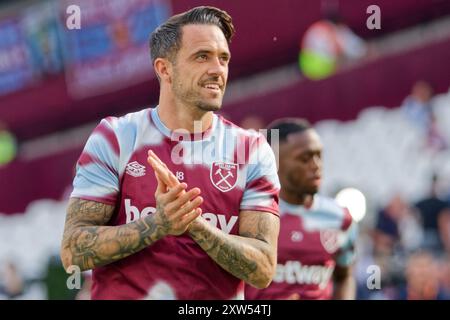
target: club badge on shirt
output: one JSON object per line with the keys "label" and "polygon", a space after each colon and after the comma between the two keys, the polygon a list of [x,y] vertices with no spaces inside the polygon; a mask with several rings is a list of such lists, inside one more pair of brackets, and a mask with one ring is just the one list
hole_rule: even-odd
{"label": "club badge on shirt", "polygon": [[218,189],[223,192],[227,192],[231,190],[236,186],[238,174],[238,165],[233,163],[217,162],[217,161],[212,163],[210,174],[210,178],[213,185]]}
{"label": "club badge on shirt", "polygon": [[333,229],[326,229],[320,231],[320,240],[322,245],[327,252],[331,254],[335,253],[338,250],[339,246],[339,230]]}

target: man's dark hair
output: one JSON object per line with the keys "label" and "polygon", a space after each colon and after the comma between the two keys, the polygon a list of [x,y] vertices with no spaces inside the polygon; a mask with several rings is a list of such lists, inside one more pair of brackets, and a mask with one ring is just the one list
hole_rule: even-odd
{"label": "man's dark hair", "polygon": [[313,128],[309,122],[305,119],[301,118],[282,118],[284,119],[279,119],[272,122],[268,127],[267,137],[267,141],[271,144],[271,136],[274,129],[278,130],[279,138],[279,143],[285,142],[287,140],[287,136],[294,133],[300,133],[309,129]]}
{"label": "man's dark hair", "polygon": [[218,26],[222,31],[229,45],[235,30],[232,22],[232,18],[224,11],[214,7],[206,6],[200,6],[180,14],[174,15],[152,32],[150,39],[150,49],[152,65],[157,58],[167,58],[173,62],[176,54],[180,48],[182,37],[182,27],[186,25],[195,24],[208,24]]}

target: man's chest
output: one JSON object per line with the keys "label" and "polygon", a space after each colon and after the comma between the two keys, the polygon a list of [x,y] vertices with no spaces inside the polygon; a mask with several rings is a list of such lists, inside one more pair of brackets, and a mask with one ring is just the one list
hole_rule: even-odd
{"label": "man's chest", "polygon": [[[204,218],[214,225],[230,233],[237,224],[240,204],[244,192],[246,180],[245,168],[224,159],[223,161],[214,159],[198,164],[185,164],[178,161],[173,161],[172,154],[164,149],[154,151],[173,173],[180,182],[185,182],[189,189],[196,187],[200,188],[204,202],[201,206]],[[147,215],[156,212],[155,192],[157,188],[157,181],[153,169],[147,162],[147,155],[146,150],[135,154],[127,161],[124,172],[120,180],[120,198],[118,223],[128,223]]]}

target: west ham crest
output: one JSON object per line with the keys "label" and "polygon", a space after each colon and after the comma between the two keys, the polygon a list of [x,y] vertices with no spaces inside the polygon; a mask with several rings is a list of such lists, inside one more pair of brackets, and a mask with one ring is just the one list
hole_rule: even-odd
{"label": "west ham crest", "polygon": [[211,181],[214,186],[218,189],[223,192],[227,192],[231,190],[236,186],[238,173],[238,165],[236,164],[221,162],[213,162],[211,167],[210,176]]}
{"label": "west ham crest", "polygon": [[320,230],[320,240],[322,245],[326,251],[330,254],[332,254],[336,252],[339,248],[339,230],[333,229],[328,229],[324,230]]}

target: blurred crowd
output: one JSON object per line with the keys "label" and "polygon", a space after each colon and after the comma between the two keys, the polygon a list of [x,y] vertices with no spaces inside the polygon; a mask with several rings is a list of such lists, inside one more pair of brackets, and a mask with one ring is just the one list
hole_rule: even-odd
{"label": "blurred crowd", "polygon": [[[385,207],[378,210],[373,228],[362,229],[359,241],[357,274],[358,286],[358,299],[367,299],[433,300],[450,299],[450,206],[448,198],[438,192],[438,177],[434,174],[430,182],[431,187],[428,196],[413,203],[408,203],[400,193],[394,194]],[[367,285],[368,269],[372,265],[379,266],[381,279],[380,290],[370,290]]]}

